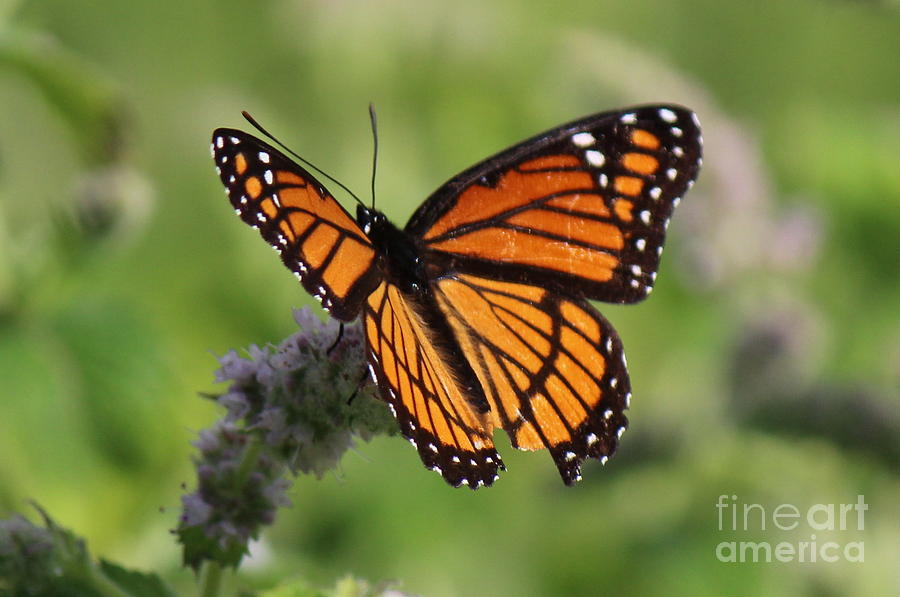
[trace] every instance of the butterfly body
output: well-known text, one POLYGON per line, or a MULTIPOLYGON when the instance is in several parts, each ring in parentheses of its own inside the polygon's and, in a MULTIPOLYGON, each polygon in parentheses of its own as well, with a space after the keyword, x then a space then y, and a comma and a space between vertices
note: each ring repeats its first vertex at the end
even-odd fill
POLYGON ((587 300, 630 303, 644 299, 654 284, 669 217, 700 169, 700 129, 692 112, 677 106, 647 106, 592 115, 537 135, 472 167, 446 182, 419 207, 403 230, 391 223, 380 211, 359 204, 354 220, 311 174, 265 142, 233 128, 214 131, 212 153, 233 206, 244 221, 256 227, 310 291, 334 317, 346 322, 362 316, 370 373, 399 422, 402 433, 415 445, 424 464, 453 485, 489 486, 504 466, 493 444, 493 429, 504 428, 514 447, 525 450, 549 449, 565 483, 577 482, 584 458, 608 459, 628 423, 624 413, 632 394, 622 346, 615 329, 587 300))

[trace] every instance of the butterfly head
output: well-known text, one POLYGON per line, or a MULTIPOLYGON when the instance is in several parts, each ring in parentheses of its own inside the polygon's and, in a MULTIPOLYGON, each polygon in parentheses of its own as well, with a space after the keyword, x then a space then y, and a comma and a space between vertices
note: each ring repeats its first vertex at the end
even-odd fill
POLYGON ((363 204, 358 204, 356 219, 360 227, 366 235, 371 235, 373 230, 384 227, 387 222, 387 218, 380 212, 363 204))

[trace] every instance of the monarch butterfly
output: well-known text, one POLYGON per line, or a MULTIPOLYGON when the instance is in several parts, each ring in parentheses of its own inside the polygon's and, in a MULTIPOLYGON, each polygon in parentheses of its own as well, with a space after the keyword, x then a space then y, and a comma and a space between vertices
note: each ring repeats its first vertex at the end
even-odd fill
POLYGON ((398 421, 402 434, 416 447, 423 463, 454 486, 492 485, 504 465, 493 444, 493 429, 504 428, 514 447, 524 450, 548 449, 566 485, 581 479, 581 462, 590 456, 605 462, 614 453, 625 426, 631 388, 622 344, 614 328, 588 301, 631 303, 644 299, 653 287, 670 215, 699 172, 702 142, 698 120, 690 110, 674 105, 651 105, 595 114, 541 133, 469 168, 436 189, 401 230, 376 209, 358 205, 355 220, 312 174, 266 142, 236 129, 220 128, 213 132, 211 153, 235 211, 279 252, 284 263, 336 319, 349 322, 362 314, 369 372, 398 421))

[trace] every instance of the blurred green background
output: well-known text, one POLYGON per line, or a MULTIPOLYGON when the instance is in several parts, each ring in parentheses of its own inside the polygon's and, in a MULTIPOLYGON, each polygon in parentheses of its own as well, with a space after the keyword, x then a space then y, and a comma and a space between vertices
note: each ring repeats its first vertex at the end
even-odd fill
POLYGON ((600 307, 619 329, 628 353, 634 396, 620 453, 605 467, 591 462, 579 487, 564 488, 548 455, 517 453, 497 438, 509 470, 491 490, 452 490, 399 438, 381 438, 346 455, 340 474, 299 481, 291 494, 295 507, 283 511, 229 587, 249 590, 295 576, 326 585, 347 571, 373 580, 400 579, 404 591, 425 595, 888 595, 900 588, 900 416, 900 69, 900 12, 896 1, 803 0, 748 2, 638 0, 631 2, 310 2, 5 0, 0 8, 0 516, 25 509, 35 498, 60 522, 86 537, 94 553, 141 569, 157 569, 184 592, 193 581, 168 530, 175 526, 183 483, 193 483, 190 440, 222 414, 197 392, 214 392, 215 353, 278 340, 296 330, 289 308, 313 303, 268 247, 233 215, 214 172, 207 147, 213 127, 245 125, 239 111, 246 109, 290 146, 364 195, 369 183, 371 144, 366 105, 375 101, 380 125, 379 207, 400 224, 438 184, 481 158, 544 129, 585 114, 642 102, 679 102, 697 110, 704 128, 705 160, 699 182, 674 217, 657 288, 650 300, 636 307, 600 307), (867 502, 865 530, 816 531, 804 523, 796 531, 719 529, 716 503, 722 494, 766 507, 867 502), (865 562, 722 563, 715 556, 720 541, 809 541, 814 533, 818 541, 865 542, 865 562))

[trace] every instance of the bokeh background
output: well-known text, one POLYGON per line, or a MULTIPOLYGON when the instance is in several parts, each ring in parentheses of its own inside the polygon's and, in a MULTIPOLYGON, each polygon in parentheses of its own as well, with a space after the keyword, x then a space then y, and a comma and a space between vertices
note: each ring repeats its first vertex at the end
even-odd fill
POLYGON ((896 1, 789 0, 739 3, 715 1, 551 2, 153 1, 3 1, 0 8, 0 517, 24 510, 36 499, 60 522, 87 538, 94 554, 158 572, 185 593, 193 583, 172 536, 184 483, 193 482, 191 440, 222 413, 198 393, 223 391, 212 382, 216 353, 276 341, 295 331, 290 308, 313 303, 268 247, 232 214, 209 159, 209 133, 217 126, 244 126, 239 111, 246 108, 290 146, 365 195, 372 151, 366 104, 378 107, 381 147, 377 205, 400 224, 437 185, 472 163, 536 132, 585 114, 635 103, 669 101, 692 106, 704 124, 705 163, 698 183, 674 216, 657 288, 646 304, 601 308, 619 329, 628 353, 635 398, 620 453, 605 467, 590 463, 580 486, 564 488, 548 455, 517 453, 497 438, 509 470, 491 490, 451 490, 399 437, 377 439, 346 455, 340 473, 297 482, 291 500, 228 588, 249 591, 293 576, 326 585, 347 571, 375 581, 398 578, 404 591, 434 597, 457 595, 888 595, 900 588, 900 415, 900 69, 900 12, 896 1), (721 563, 715 556, 720 541, 809 541, 815 529, 719 531, 715 504, 722 493, 766 507, 867 502, 865 529, 816 533, 818 541, 865 541, 865 563, 721 563))

